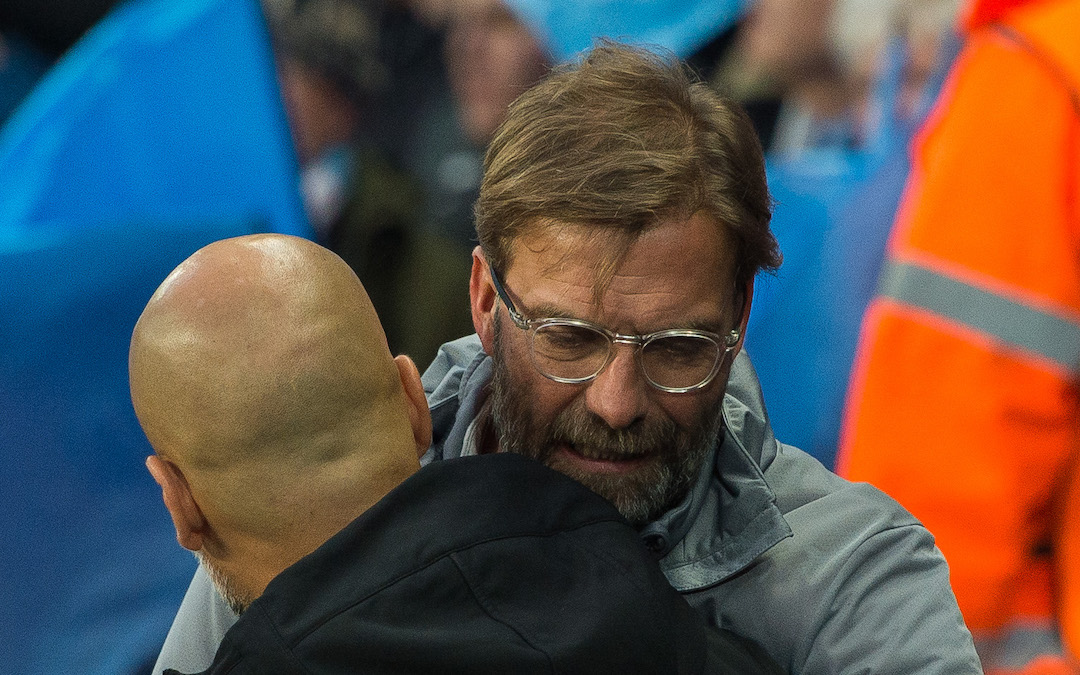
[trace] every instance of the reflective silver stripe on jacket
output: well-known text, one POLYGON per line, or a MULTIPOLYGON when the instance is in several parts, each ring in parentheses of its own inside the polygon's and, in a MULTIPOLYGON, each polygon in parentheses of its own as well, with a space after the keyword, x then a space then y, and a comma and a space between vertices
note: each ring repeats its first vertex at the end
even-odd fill
POLYGON ((1020 671, 1041 659, 1049 659, 1054 662, 1065 659, 1065 652, 1059 632, 1055 625, 1025 625, 1018 623, 1007 627, 993 637, 975 634, 976 649, 986 670, 1020 671))
POLYGON ((1068 370, 1075 370, 1080 364, 1080 324, 990 292, 911 263, 885 262, 877 290, 880 295, 932 312, 992 336, 1009 345, 1038 354, 1068 370))

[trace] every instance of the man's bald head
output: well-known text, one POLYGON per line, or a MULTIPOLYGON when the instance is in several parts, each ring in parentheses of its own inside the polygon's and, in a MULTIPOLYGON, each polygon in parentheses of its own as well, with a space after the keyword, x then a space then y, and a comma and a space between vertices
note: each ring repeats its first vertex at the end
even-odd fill
POLYGON ((286 557, 305 555, 417 469, 417 448, 426 445, 425 419, 418 420, 415 388, 408 397, 402 382, 416 368, 393 361, 375 311, 355 273, 335 254, 306 240, 279 235, 255 235, 216 242, 197 252, 173 271, 152 297, 134 329, 129 358, 131 393, 136 413, 159 458, 179 470, 212 535, 199 546, 208 556, 225 559, 242 549, 297 549, 286 557))

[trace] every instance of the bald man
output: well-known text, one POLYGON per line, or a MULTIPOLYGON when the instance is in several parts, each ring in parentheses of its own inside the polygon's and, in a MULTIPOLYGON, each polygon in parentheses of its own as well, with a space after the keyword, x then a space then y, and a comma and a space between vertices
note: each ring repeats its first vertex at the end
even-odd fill
POLYGON ((212 243, 179 266, 156 291, 136 325, 131 342, 129 364, 132 399, 139 420, 156 454, 147 460, 147 468, 161 487, 181 545, 195 552, 214 577, 234 611, 243 610, 279 572, 312 551, 419 468, 417 454, 430 444, 430 420, 419 377, 408 357, 390 358, 378 319, 358 280, 330 251, 296 238, 260 235, 212 243))
POLYGON ((278 235, 257 235, 216 242, 199 251, 173 271, 152 297, 132 333, 129 378, 135 411, 156 453, 146 464, 161 489, 181 545, 195 552, 240 620, 228 632, 208 672, 500 672, 723 672, 758 672, 750 654, 728 637, 706 632, 702 620, 669 585, 633 530, 606 501, 573 481, 516 454, 468 458, 419 467, 418 457, 431 443, 431 423, 418 372, 407 356, 391 357, 377 317, 357 277, 336 255, 306 240, 278 235))

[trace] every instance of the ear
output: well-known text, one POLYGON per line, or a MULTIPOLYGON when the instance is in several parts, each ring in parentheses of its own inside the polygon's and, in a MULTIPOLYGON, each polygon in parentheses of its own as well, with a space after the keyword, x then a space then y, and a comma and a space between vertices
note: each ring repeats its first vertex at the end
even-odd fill
POLYGON ((491 279, 487 261, 479 245, 473 251, 473 262, 470 283, 470 290, 471 308, 474 327, 481 340, 485 352, 489 355, 493 353, 495 310, 497 294, 491 279))
POLYGON ((188 550, 195 551, 203 550, 207 522, 192 494, 185 476, 175 464, 156 455, 148 456, 145 464, 151 475, 161 488, 164 503, 172 518, 179 544, 188 550))
POLYGON ((408 356, 400 355, 394 358, 406 397, 409 421, 412 428, 417 447, 417 457, 421 456, 428 450, 432 440, 432 421, 420 375, 416 366, 408 356))
POLYGON ((733 353, 736 354, 740 351, 745 340, 747 325, 750 314, 753 296, 754 286, 754 280, 752 277, 747 283, 743 291, 743 304, 738 324, 739 340, 733 353))

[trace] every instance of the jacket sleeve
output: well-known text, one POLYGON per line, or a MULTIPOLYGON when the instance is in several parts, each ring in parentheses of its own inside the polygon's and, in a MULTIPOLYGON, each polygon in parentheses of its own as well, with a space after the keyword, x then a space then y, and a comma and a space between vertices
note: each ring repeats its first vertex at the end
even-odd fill
POLYGON ((236 622, 237 617, 227 605, 215 588, 204 568, 200 565, 193 578, 167 636, 153 671, 154 675, 159 675, 166 669, 174 669, 183 673, 201 672, 209 667, 226 632, 236 622))
POLYGON ((797 670, 803 673, 832 673, 890 675, 954 675, 983 673, 970 634, 965 626, 949 584, 947 566, 930 533, 920 524, 904 524, 884 529, 863 540, 835 571, 830 604, 823 608, 816 631, 812 629, 805 660, 797 670))
POLYGON ((691 603, 713 618, 712 623, 759 643, 792 675, 953 675, 982 673, 970 632, 966 628, 950 585, 948 567, 930 532, 895 501, 871 485, 842 481, 804 453, 780 444, 781 453, 764 472, 792 534, 759 556, 750 566, 717 585, 690 594, 691 603))

